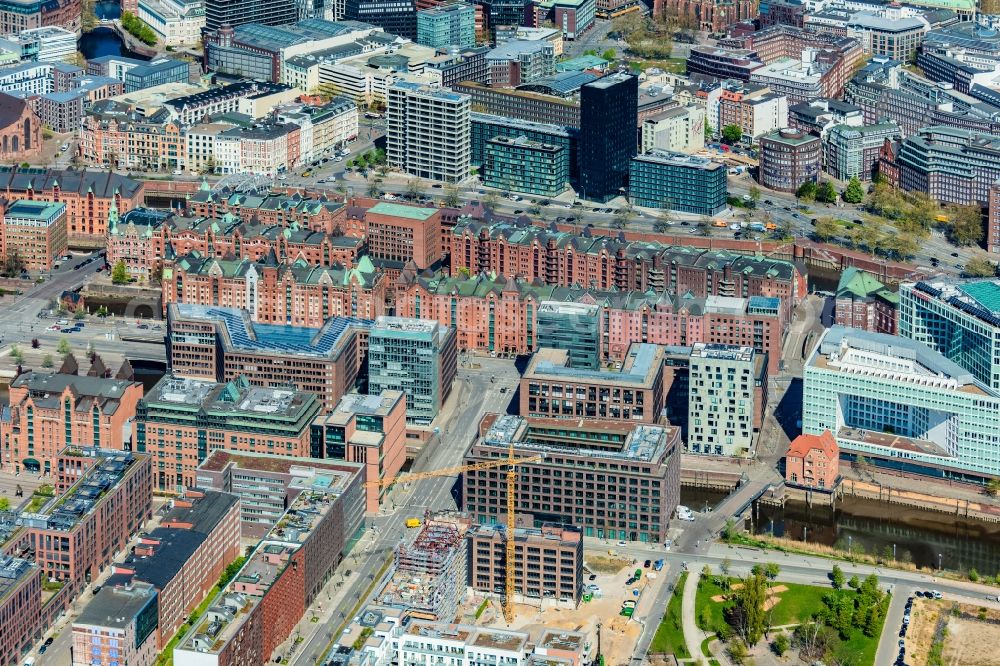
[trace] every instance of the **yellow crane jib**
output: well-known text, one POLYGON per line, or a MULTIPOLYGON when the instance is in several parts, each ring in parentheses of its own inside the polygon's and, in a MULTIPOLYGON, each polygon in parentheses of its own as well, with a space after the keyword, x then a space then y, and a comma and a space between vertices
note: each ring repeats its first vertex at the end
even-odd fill
POLYGON ((512 444, 508 449, 508 457, 504 458, 484 461, 472 464, 427 471, 402 474, 393 477, 372 480, 365 483, 365 487, 386 487, 398 483, 408 483, 424 479, 451 476, 474 471, 507 467, 506 476, 506 533, 505 594, 503 609, 505 619, 509 625, 513 620, 513 600, 515 584, 515 569, 516 551, 514 538, 515 522, 514 514, 516 505, 515 498, 517 474, 514 466, 538 462, 544 459, 544 455, 538 455, 515 459, 512 444))

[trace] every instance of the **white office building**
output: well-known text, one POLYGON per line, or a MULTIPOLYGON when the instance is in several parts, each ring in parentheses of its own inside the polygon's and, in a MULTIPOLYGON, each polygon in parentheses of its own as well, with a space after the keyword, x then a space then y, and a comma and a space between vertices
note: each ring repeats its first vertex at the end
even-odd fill
POLYGON ((804 433, 818 435, 829 429, 836 438, 841 452, 862 455, 887 468, 939 477, 974 480, 987 476, 1000 476, 1000 394, 981 383, 968 371, 924 345, 905 338, 836 326, 828 330, 811 354, 805 367, 802 427, 804 433))
POLYGON ((970 372, 977 380, 995 390, 1000 392, 1000 279, 979 280, 937 280, 900 284, 898 319, 899 335, 923 343, 970 372))
POLYGON ((421 178, 456 183, 468 178, 471 171, 471 148, 470 97, 443 89, 403 82, 389 88, 387 103, 387 157, 390 164, 407 173, 421 178))
POLYGON ((749 453, 753 443, 755 406, 755 378, 757 374, 757 355, 752 347, 697 343, 692 347, 689 363, 689 383, 688 452, 731 456, 749 453))

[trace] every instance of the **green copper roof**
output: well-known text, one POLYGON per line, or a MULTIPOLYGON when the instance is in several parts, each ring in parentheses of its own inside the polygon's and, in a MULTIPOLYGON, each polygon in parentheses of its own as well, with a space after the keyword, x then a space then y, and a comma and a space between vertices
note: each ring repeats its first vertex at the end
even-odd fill
POLYGON ((859 298, 864 298, 872 296, 877 296, 892 303, 898 303, 898 295, 887 288, 871 275, 852 266, 848 268, 843 272, 837 288, 837 296, 848 295, 859 298))
POLYGON ((412 206, 386 202, 380 202, 367 211, 371 213, 423 221, 428 219, 437 212, 437 208, 428 208, 412 206))
POLYGON ((986 280, 982 281, 968 283, 958 286, 961 291, 976 301, 982 307, 993 313, 1000 313, 1000 285, 994 280, 986 280))

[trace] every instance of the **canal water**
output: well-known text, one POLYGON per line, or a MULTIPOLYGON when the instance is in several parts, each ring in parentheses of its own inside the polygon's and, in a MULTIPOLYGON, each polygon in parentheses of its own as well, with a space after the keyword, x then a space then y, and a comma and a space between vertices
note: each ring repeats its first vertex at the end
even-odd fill
MULTIPOLYGON (((149 59, 127 49, 122 40, 114 31, 105 27, 98 27, 93 30, 82 35, 78 41, 78 50, 88 59, 111 55, 119 55, 144 60, 149 59)), ((115 19, 120 17, 120 5, 116 2, 100 2, 95 5, 95 13, 98 19, 115 19)))
MULTIPOLYGON (((847 550, 848 546, 867 553, 891 556, 894 546, 897 560, 912 562, 922 568, 936 568, 939 564, 946 569, 961 571, 975 570, 981 575, 1000 575, 1000 525, 962 518, 947 514, 887 504, 865 499, 845 497, 834 510, 827 506, 809 506, 800 502, 787 502, 783 508, 757 503, 746 526, 756 534, 767 534, 840 548, 847 550)), ((698 512, 717 505, 726 493, 683 487, 680 503, 698 512)))

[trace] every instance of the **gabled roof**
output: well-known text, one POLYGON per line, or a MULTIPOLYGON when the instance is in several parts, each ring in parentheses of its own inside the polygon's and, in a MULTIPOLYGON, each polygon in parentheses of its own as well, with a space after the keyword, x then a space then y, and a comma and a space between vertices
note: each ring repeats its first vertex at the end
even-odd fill
POLYGON ((834 460, 838 458, 839 454, 839 448, 833 435, 829 430, 825 430, 821 435, 802 434, 795 438, 790 444, 787 454, 788 456, 803 457, 811 451, 817 449, 823 452, 825 456, 828 460, 834 460))

